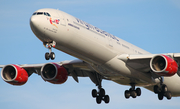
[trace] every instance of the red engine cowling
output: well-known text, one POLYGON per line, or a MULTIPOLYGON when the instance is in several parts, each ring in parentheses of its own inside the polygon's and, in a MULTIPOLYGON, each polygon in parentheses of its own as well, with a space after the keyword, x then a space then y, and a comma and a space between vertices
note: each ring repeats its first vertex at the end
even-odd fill
POLYGON ((10 65, 7 65, 2 69, 1 74, 2 79, 6 82, 13 85, 22 85, 26 83, 28 79, 28 74, 25 69, 22 68, 16 65, 12 65, 14 64, 10 65))
POLYGON ((177 65, 176 61, 169 57, 165 55, 157 55, 151 59, 150 63, 150 67, 152 71, 161 76, 172 76, 177 73, 178 69, 178 65, 177 65))
POLYGON ((47 63, 49 64, 45 64, 41 69, 41 76, 44 80, 54 84, 61 84, 65 82, 66 82, 66 81, 68 77, 68 73, 66 69, 62 66, 59 65, 55 63, 47 63))

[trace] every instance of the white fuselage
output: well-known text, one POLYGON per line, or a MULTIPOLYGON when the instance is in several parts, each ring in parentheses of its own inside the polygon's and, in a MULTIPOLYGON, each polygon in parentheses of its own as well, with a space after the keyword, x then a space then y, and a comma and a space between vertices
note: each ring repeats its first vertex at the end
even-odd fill
MULTIPOLYGON (((95 70, 102 75, 103 75, 115 82, 120 83, 118 84, 128 85, 133 82, 140 86, 143 86, 148 89, 152 90, 152 85, 157 84, 152 79, 150 73, 140 72, 127 66, 126 63, 116 57, 122 54, 150 54, 150 53, 127 42, 94 26, 87 23, 81 20, 61 11, 53 9, 41 9, 35 12, 48 12, 52 16, 46 16, 42 14, 36 15, 31 16, 31 26, 32 30, 39 39, 43 42, 52 42, 52 41, 56 42, 55 48, 80 59, 88 63, 95 70)), ((174 96, 179 96, 180 94, 180 81, 179 76, 175 75, 173 76, 164 78, 165 83, 174 96)))

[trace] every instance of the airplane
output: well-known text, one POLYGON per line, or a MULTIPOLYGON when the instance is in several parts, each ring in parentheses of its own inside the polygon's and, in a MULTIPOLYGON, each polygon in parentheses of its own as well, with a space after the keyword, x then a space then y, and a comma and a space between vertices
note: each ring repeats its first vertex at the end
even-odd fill
POLYGON ((45 8, 37 10, 33 13, 30 19, 30 25, 31 29, 37 38, 42 41, 43 45, 50 51, 45 53, 45 60, 50 60, 48 59, 55 60, 55 53, 51 51, 54 48, 73 56, 79 59, 75 60, 65 61, 59 62, 55 62, 39 64, 26 64, 18 65, 14 64, 4 65, 0 65, 1 71, 1 76, 4 81, 10 84, 19 86, 25 84, 30 76, 35 73, 41 76, 44 81, 47 81, 53 84, 62 84, 68 80, 68 76, 72 76, 75 81, 79 82, 78 77, 89 77, 93 83, 97 86, 98 90, 93 88, 92 93, 92 97, 96 99, 96 103, 100 105, 103 100, 106 104, 110 102, 110 98, 103 88, 102 84, 102 80, 107 80, 112 81, 119 84, 124 85, 130 86, 130 88, 124 91, 124 95, 127 100, 131 97, 134 98, 141 96, 141 86, 157 94, 159 100, 163 100, 165 96, 169 101, 172 97, 176 97, 180 96, 180 57, 180 53, 152 54, 140 48, 117 37, 86 22, 64 12, 56 9, 45 8))

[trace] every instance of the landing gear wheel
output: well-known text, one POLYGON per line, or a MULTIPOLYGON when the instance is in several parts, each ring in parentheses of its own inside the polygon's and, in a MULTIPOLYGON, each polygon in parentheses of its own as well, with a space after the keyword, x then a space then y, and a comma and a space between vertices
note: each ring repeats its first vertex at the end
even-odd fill
POLYGON ((132 98, 136 98, 137 96, 141 96, 141 89, 139 88, 135 88, 135 83, 130 83, 131 87, 130 89, 125 91, 124 94, 126 99, 130 98, 130 95, 132 98))
POLYGON ((130 93, 132 97, 132 98, 136 98, 137 96, 137 94, 135 90, 131 91, 130 93))
POLYGON ((49 53, 47 53, 49 52, 45 53, 45 59, 48 60, 49 60, 49 53))
POLYGON ((129 90, 131 93, 132 89, 132 88, 130 88, 129 90))
POLYGON ((49 52, 45 53, 45 59, 47 60, 51 59, 54 60, 55 58, 55 53, 54 52, 48 53, 49 52))
POLYGON ((128 90, 126 90, 124 94, 126 99, 130 98, 130 91, 128 90))
POLYGON ((110 99, 108 95, 105 95, 104 100, 105 103, 109 103, 110 99))
POLYGON ((105 90, 102 88, 101 87, 99 94, 102 98, 103 97, 105 96, 105 90))
POLYGON ((154 88, 154 93, 157 94, 158 94, 158 98, 159 100, 163 100, 164 97, 166 97, 169 101, 172 97, 171 93, 172 92, 168 91, 168 87, 164 84, 163 83, 163 77, 159 77, 160 83, 159 85, 155 85, 154 88))
POLYGON ((161 92, 161 91, 158 85, 155 85, 154 88, 154 93, 157 94, 161 92))
POLYGON ((168 90, 167 86, 164 84, 162 86, 162 92, 167 92, 168 90))
POLYGON ((102 99, 105 103, 109 103, 110 102, 110 98, 109 95, 105 95, 105 90, 102 88, 100 88, 98 93, 96 89, 93 89, 92 92, 92 97, 95 98, 96 98, 97 105, 98 103, 99 105, 102 101, 102 99))
POLYGON ((159 94, 158 92, 158 98, 159 100, 163 100, 164 95, 161 91, 159 94))
POLYGON ((55 53, 53 52, 50 53, 50 57, 53 61, 55 58, 55 53))
POLYGON ((163 100, 164 97, 166 97, 169 101, 172 97, 171 93, 172 92, 168 91, 168 87, 164 84, 161 84, 161 87, 160 87, 157 85, 154 86, 154 93, 157 94, 158 94, 158 98, 159 100, 163 100))
POLYGON ((96 99, 97 104, 100 104, 102 101, 102 97, 101 96, 97 96, 96 99))
POLYGON ((169 92, 165 92, 167 93, 165 94, 167 99, 170 100, 172 97, 171 92, 167 91, 169 92))
POLYGON ((92 96, 93 98, 97 97, 97 91, 98 90, 94 89, 92 91, 92 96))
POLYGON ((103 99, 105 103, 109 103, 110 99, 108 95, 105 95, 105 90, 102 88, 100 88, 98 93, 96 89, 93 89, 92 92, 92 97, 95 98, 96 98, 97 105, 98 103, 99 105, 102 101, 103 99))
POLYGON ((136 89, 137 96, 140 96, 141 94, 141 89, 139 88, 136 89))

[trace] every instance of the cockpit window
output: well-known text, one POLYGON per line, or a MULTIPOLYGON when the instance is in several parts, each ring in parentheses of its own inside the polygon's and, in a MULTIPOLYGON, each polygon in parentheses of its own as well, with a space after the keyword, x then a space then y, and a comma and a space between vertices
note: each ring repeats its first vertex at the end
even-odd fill
POLYGON ((47 13, 45 11, 44 14, 45 15, 47 16, 47 13))
POLYGON ((33 15, 43 15, 51 17, 51 15, 49 13, 45 12, 34 12, 33 15))
POLYGON ((34 15, 38 14, 36 13, 36 12, 32 14, 34 15))
POLYGON ((52 16, 48 13, 47 14, 48 16, 52 16))
POLYGON ((42 15, 44 13, 42 12, 37 12, 37 15, 42 15))
POLYGON ((50 14, 46 12, 44 12, 44 15, 49 16, 50 16, 50 14))

